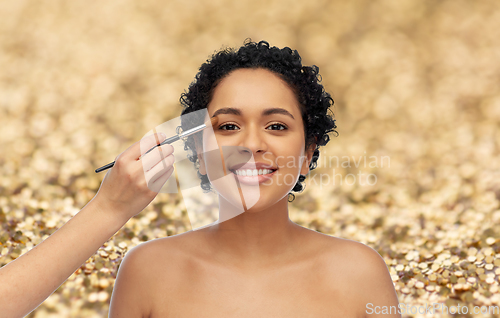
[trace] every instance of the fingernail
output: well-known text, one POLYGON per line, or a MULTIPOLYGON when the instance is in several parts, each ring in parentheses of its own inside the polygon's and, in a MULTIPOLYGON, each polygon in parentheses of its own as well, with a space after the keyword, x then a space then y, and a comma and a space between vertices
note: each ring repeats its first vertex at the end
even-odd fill
POLYGON ((166 139, 166 134, 162 132, 161 132, 158 134, 159 138, 164 139, 162 140, 166 139))

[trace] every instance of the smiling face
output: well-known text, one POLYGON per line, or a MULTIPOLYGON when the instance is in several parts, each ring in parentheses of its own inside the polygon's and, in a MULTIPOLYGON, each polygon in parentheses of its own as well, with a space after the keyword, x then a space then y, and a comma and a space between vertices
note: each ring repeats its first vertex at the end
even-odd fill
MULTIPOLYGON (((280 77, 268 70, 260 68, 256 69, 238 69, 232 72, 221 81, 214 90, 212 99, 208 107, 209 117, 218 116, 218 124, 213 129, 218 146, 223 150, 228 174, 237 179, 240 185, 258 186, 260 190, 260 200, 251 210, 257 210, 273 204, 283 199, 295 185, 300 174, 304 175, 308 173, 308 168, 314 149, 314 145, 305 153, 305 143, 304 126, 298 101, 292 89, 280 77), (245 166, 241 167, 242 161, 234 160, 234 153, 243 154, 250 162, 250 167, 245 166), (225 146, 230 146, 236 151, 224 152, 225 146), (256 168, 251 171, 245 168, 256 168)), ((200 173, 205 174, 207 170, 203 156, 200 154, 200 173)), ((210 164, 208 164, 208 174, 210 179, 210 164)), ((223 194, 216 188, 219 193, 223 194)))

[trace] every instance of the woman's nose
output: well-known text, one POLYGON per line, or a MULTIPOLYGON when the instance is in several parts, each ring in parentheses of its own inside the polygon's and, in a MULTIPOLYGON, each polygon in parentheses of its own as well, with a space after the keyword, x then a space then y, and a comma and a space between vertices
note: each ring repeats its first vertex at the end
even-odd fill
POLYGON ((265 139, 264 133, 255 126, 250 126, 246 129, 245 133, 241 134, 241 140, 239 145, 249 150, 245 150, 251 152, 252 154, 260 152, 266 152, 268 148, 267 142, 265 139))

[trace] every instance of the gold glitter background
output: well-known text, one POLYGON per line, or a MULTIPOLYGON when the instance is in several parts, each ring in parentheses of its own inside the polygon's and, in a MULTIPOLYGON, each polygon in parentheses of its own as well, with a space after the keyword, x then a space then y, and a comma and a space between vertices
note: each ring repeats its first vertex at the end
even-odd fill
MULTIPOLYGON (((500 154, 500 44, 498 37, 500 14, 498 1, 428 0, 398 1, 321 1, 248 0, 174 1, 133 0, 113 1, 16 1, 0 1, 0 267, 31 249, 70 219, 95 195, 104 174, 94 174, 94 169, 109 162, 158 124, 180 115, 179 96, 193 79, 198 67, 215 51, 224 46, 240 46, 247 37, 297 49, 306 65, 318 64, 326 90, 333 94, 340 136, 321 151, 319 165, 306 180, 307 187, 290 206, 290 217, 300 225, 325 233, 362 242, 376 249, 385 258, 401 302, 408 305, 442 302, 450 306, 500 306, 500 154), (372 174, 367 181, 357 177, 372 174)), ((106 317, 117 269, 126 251, 143 241, 184 232, 190 229, 182 200, 176 195, 163 194, 114 236, 29 317, 106 317)))

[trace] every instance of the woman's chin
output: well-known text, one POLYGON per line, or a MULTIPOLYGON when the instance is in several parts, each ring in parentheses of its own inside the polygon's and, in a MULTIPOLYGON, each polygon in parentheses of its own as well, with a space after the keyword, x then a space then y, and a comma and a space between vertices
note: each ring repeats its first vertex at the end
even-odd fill
POLYGON ((246 205, 245 213, 259 213, 267 211, 276 208, 276 205, 283 201, 283 197, 287 197, 288 192, 281 194, 269 192, 264 192, 260 194, 260 196, 257 201, 255 201, 250 205, 248 201, 246 205))
MULTIPOLYGON (((225 210, 225 215, 229 218, 236 216, 244 212, 249 213, 259 213, 273 208, 278 203, 288 199, 288 195, 292 187, 280 185, 273 181, 274 178, 267 178, 270 180, 251 180, 248 182, 242 182, 231 173, 230 175, 211 181, 212 185, 219 195, 219 200, 223 200, 227 203, 219 206, 225 210)), ((278 177, 280 175, 272 173, 273 177, 278 177)))

